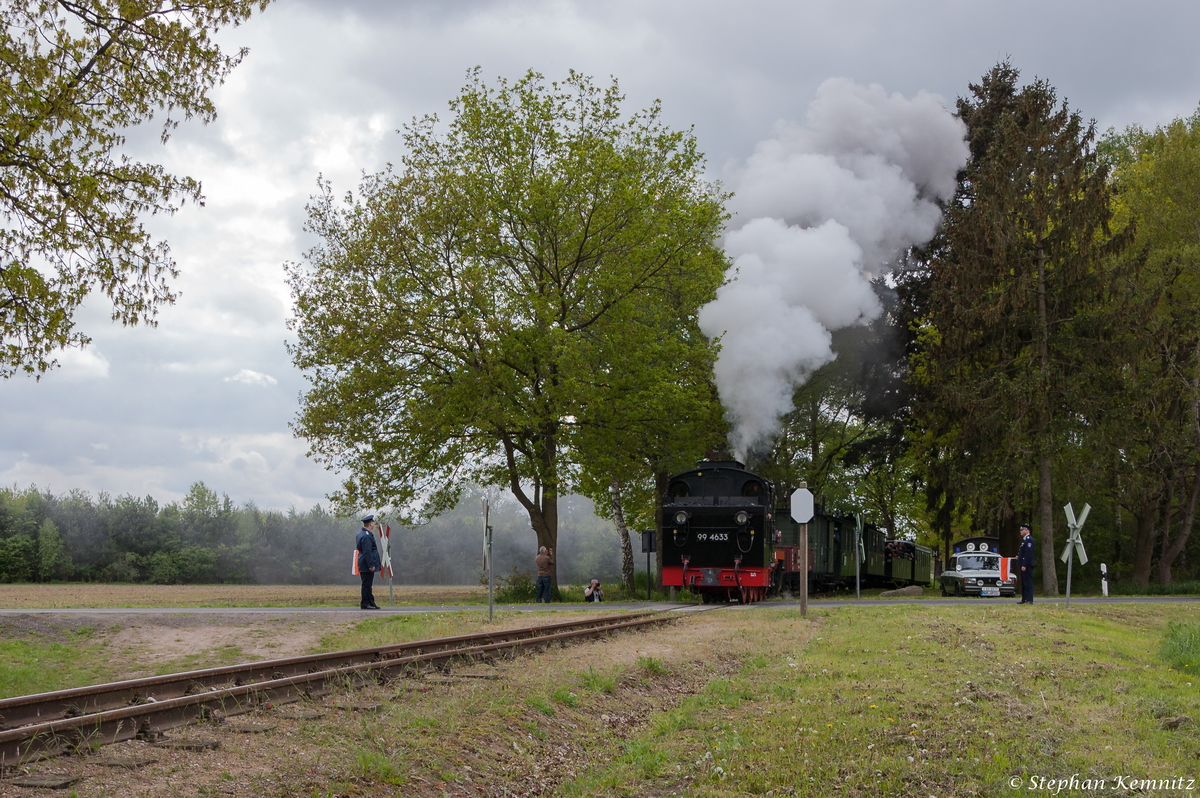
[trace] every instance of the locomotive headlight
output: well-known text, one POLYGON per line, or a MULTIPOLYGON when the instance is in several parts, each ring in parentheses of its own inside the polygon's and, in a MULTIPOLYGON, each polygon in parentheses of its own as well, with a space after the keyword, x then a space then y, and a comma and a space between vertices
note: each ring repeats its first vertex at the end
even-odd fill
POLYGON ((734 518, 735 522, 739 525, 743 525, 747 524, 749 520, 749 516, 747 512, 743 511, 739 511, 734 518))
POLYGON ((680 511, 675 514, 675 520, 676 524, 681 525, 685 524, 688 520, 688 514, 684 511, 680 511))

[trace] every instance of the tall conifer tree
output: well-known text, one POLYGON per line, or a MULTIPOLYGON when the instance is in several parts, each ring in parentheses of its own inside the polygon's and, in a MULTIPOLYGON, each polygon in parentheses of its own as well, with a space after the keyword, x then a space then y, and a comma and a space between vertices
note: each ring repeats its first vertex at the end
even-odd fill
POLYGON ((1001 62, 957 102, 957 113, 967 125, 971 157, 961 176, 959 189, 947 212, 942 240, 932 248, 928 313, 921 328, 919 423, 969 471, 964 481, 979 506, 992 510, 1000 526, 1012 528, 1035 493, 1043 586, 1046 594, 1057 594, 1053 526, 1053 476, 1056 457, 1065 444, 1083 398, 1081 365, 1090 354, 1077 315, 1097 298, 1098 267, 1105 254, 1125 240, 1109 236, 1110 205, 1105 170, 1093 153, 1094 125, 1085 125, 1044 79, 1019 87, 1019 71, 1001 62))

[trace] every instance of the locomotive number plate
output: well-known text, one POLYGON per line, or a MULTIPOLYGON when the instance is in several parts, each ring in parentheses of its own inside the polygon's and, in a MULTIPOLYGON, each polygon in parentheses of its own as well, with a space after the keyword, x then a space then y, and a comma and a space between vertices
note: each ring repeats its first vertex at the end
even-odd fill
POLYGON ((729 538, 728 533, 697 533, 695 537, 698 542, 713 541, 728 541, 729 538))

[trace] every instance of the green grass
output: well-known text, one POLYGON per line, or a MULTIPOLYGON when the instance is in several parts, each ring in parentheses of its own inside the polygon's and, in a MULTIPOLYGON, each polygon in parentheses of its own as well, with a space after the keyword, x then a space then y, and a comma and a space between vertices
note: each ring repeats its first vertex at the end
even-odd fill
POLYGON ((0 641, 0 698, 54 691, 105 680, 111 676, 106 659, 101 654, 101 647, 90 642, 93 630, 87 629, 73 634, 75 640, 70 643, 51 642, 37 639, 0 641))
POLYGON ((550 696, 551 700, 566 707, 575 708, 579 705, 579 696, 565 687, 560 686, 553 691, 550 696))
POLYGON ((615 691, 619 676, 619 673, 611 671, 607 672, 593 668, 590 664, 587 670, 579 674, 579 682, 586 689, 595 693, 611 694, 615 691))
POLYGON ((552 705, 545 699, 539 696, 531 696, 525 699, 525 703, 531 708, 548 717, 555 717, 556 711, 552 705))
POLYGON ((1174 668, 1181 671, 1188 669, 1188 673, 1195 674, 1200 673, 1200 625, 1184 623, 1170 623, 1166 630, 1161 649, 1161 656, 1174 668))
POLYGON ((359 748, 354 752, 355 760, 355 775, 362 780, 373 782, 382 782, 386 784, 397 785, 405 783, 405 779, 388 756, 378 751, 359 748))
POLYGON ((691 796, 794 795, 1013 795, 1012 780, 1028 787, 1030 777, 1108 779, 1104 789, 1072 791, 1071 796, 1112 794, 1114 778, 1165 778, 1165 774, 1194 774, 1200 748, 1194 725, 1179 722, 1180 717, 1200 718, 1200 691, 1182 667, 1197 654, 1198 627, 1169 620, 1195 613, 1194 607, 1096 606, 1068 611, 1048 605, 959 607, 908 606, 892 607, 847 607, 812 613, 822 629, 807 646, 791 646, 786 639, 763 639, 760 650, 743 654, 743 668, 653 718, 647 730, 626 742, 625 755, 562 786, 563 795, 685 794, 691 796), (1166 662, 1157 655, 1160 639, 1164 650, 1186 652, 1166 662))
POLYGON ((645 656, 639 656, 637 660, 637 666, 651 676, 662 676, 667 674, 668 670, 661 661, 653 657, 645 656))
MULTIPOLYGON (((345 631, 323 637, 317 647, 319 651, 334 651, 373 647, 440 637, 473 634, 488 628, 504 628, 528 626, 530 616, 526 613, 507 611, 495 612, 493 624, 487 625, 487 611, 455 611, 457 612, 385 615, 364 621, 345 631)), ((550 623, 561 618, 538 619, 537 623, 550 623)))
MULTIPOLYGON (((1132 596, 1175 596, 1200 595, 1200 580, 1174 582, 1168 585, 1150 584, 1142 588, 1132 583, 1110 583, 1110 591, 1111 595, 1132 596)), ((1094 589, 1095 594, 1100 594, 1100 589, 1097 582, 1094 589)))

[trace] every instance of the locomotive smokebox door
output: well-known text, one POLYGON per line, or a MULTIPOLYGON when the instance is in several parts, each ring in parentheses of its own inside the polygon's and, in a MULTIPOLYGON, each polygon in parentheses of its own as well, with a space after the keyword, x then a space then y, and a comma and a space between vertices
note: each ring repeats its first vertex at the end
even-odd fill
POLYGON ((641 553, 652 553, 656 552, 656 531, 652 529, 641 532, 641 553))

